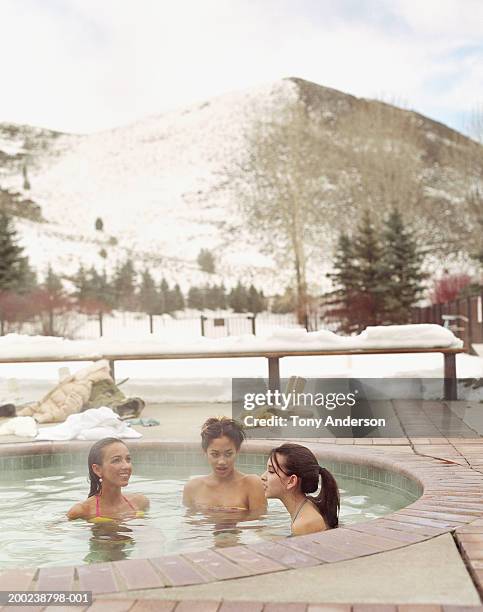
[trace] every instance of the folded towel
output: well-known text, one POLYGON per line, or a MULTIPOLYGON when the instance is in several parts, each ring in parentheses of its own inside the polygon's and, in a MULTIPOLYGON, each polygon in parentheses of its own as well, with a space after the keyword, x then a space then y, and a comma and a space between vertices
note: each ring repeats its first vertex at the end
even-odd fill
POLYGON ((143 435, 133 429, 119 418, 120 417, 109 408, 104 406, 99 408, 89 409, 81 413, 73 414, 67 417, 65 422, 55 426, 42 428, 35 439, 40 440, 70 440, 74 439, 85 440, 97 440, 106 437, 129 438, 139 438, 143 435))

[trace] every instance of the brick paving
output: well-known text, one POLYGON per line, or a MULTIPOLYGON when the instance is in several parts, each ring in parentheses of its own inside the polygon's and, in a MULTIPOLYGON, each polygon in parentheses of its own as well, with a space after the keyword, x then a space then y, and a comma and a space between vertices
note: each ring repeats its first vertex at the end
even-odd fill
MULTIPOLYGON (((322 603, 312 604, 308 602, 283 602, 279 603, 271 602, 236 601, 207 601, 193 600, 171 601, 151 599, 95 599, 91 606, 83 608, 79 606, 66 608, 56 607, 14 607, 18 611, 35 610, 42 612, 62 612, 69 610, 80 612, 140 612, 300 612, 483 612, 483 605, 470 606, 423 604, 405 604, 401 605, 385 604, 346 604, 322 603)), ((11 608, 0 608, 0 612, 10 612, 11 608)))

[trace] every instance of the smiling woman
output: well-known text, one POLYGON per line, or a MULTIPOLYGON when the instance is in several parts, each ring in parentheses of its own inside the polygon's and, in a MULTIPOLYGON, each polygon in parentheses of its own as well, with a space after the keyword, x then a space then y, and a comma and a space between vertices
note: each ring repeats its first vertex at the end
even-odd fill
POLYGON ((209 464, 212 470, 212 474, 195 478, 186 483, 183 494, 183 504, 189 507, 206 510, 244 513, 251 518, 266 513, 266 502, 261 479, 256 474, 245 474, 235 469, 235 461, 245 436, 241 425, 234 420, 224 417, 217 418, 213 417, 206 421, 201 429, 202 448, 206 455, 209 464))
POLYGON ((142 516, 149 505, 149 500, 143 495, 124 496, 121 492, 122 487, 127 486, 132 473, 132 464, 129 450, 123 442, 116 438, 105 438, 95 443, 90 450, 88 458, 90 489, 87 500, 72 507, 67 514, 68 519, 75 519, 80 518, 98 523, 142 516))

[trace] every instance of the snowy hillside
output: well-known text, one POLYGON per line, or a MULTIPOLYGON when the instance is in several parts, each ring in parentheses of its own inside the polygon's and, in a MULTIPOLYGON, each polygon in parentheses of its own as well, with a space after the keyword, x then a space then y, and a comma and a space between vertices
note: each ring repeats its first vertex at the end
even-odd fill
MULTIPOLYGON (((221 96, 197 106, 149 118, 129 126, 86 136, 61 134, 27 127, 0 125, 0 187, 30 198, 40 206, 44 223, 18 218, 17 225, 32 264, 42 272, 49 263, 59 272, 73 273, 81 263, 111 270, 118 260, 130 254, 139 269, 147 265, 158 279, 163 275, 185 287, 191 283, 224 281, 231 285, 239 279, 253 281, 268 292, 281 289, 288 281, 291 270, 282 270, 268 257, 261 254, 257 242, 246 229, 236 201, 218 188, 222 179, 230 179, 231 170, 241 163, 246 152, 246 136, 254 117, 270 120, 278 114, 282 106, 301 98, 312 115, 317 114, 320 128, 331 130, 334 146, 343 147, 337 124, 354 111, 355 106, 372 104, 394 109, 388 106, 356 99, 351 96, 296 79, 285 79, 262 88, 221 96), (199 271, 196 258, 201 248, 209 248, 215 253, 219 275, 209 276, 199 271), (104 231, 95 231, 96 217, 103 218, 104 231), (25 166, 31 189, 25 190, 25 166), (102 248, 107 252, 107 259, 100 255, 102 248)), ((461 207, 464 178, 433 163, 427 166, 436 206, 461 207)), ((433 153, 445 147, 466 146, 466 139, 445 127, 414 114, 433 153)), ((327 260, 327 248, 309 261, 309 274, 314 280, 321 277, 321 268, 327 260)), ((339 196, 342 206, 352 198, 341 183, 339 196)), ((345 153, 340 154, 340 175, 345 174, 345 153)))

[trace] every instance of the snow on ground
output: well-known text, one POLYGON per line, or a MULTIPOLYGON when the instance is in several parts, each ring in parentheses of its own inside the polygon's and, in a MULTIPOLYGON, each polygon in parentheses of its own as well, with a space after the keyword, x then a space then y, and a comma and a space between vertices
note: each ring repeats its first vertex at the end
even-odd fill
MULTIPOLYGON (((122 340, 70 341, 59 338, 19 336, 13 334, 0 338, 0 358, 25 356, 91 354, 95 350, 96 354, 169 353, 176 354, 193 352, 200 353, 284 350, 333 350, 349 348, 460 346, 461 342, 448 330, 436 325, 369 327, 357 337, 340 337, 326 330, 308 333, 302 329, 277 329, 265 336, 234 336, 215 340, 203 338, 182 342, 164 341, 148 336, 135 340, 122 340)), ((148 401, 166 402, 231 401, 231 378, 267 377, 267 358, 256 357, 122 361, 116 362, 116 380, 130 379, 123 387, 125 393, 144 397, 148 401)), ((408 354, 308 356, 281 358, 280 366, 282 379, 292 376, 335 378, 443 378, 443 355, 436 353, 408 354)), ((0 401, 30 401, 49 390, 58 378, 59 367, 68 367, 72 373, 86 365, 82 363, 69 361, 61 363, 40 363, 0 364, 0 401)), ((458 378, 483 378, 483 359, 460 353, 456 358, 458 378)))

